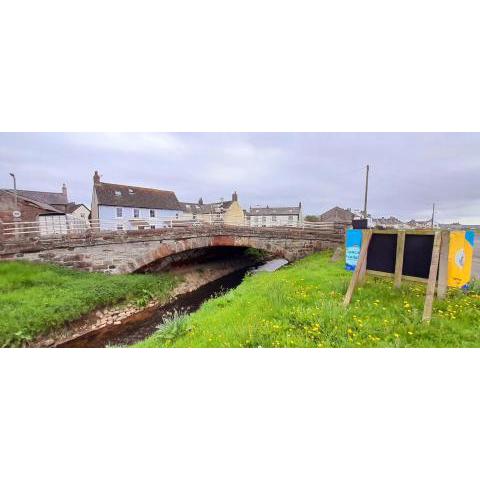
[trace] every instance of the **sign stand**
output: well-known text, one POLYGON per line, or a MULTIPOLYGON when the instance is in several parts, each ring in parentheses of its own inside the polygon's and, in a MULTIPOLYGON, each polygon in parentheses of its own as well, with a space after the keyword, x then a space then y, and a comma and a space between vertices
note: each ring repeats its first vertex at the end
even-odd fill
POLYGON ((364 280, 367 273, 374 275, 389 276, 394 278, 394 285, 397 289, 401 286, 402 278, 427 283, 427 288, 422 321, 429 321, 431 318, 434 298, 437 285, 437 275, 438 277, 438 287, 437 294, 439 298, 444 298, 447 292, 448 274, 449 231, 421 232, 421 234, 429 234, 434 236, 431 262, 429 270, 429 276, 427 281, 422 278, 403 276, 403 269, 405 248, 406 232, 404 231, 397 232, 397 246, 396 253, 395 270, 394 274, 389 274, 367 270, 367 264, 368 252, 371 240, 374 233, 386 233, 381 231, 365 230, 361 249, 358 261, 343 302, 344 307, 347 307, 351 302, 356 287, 364 280))
POLYGON ((425 322, 430 321, 431 317, 437 279, 440 255, 441 237, 441 232, 436 232, 434 237, 434 241, 432 253, 432 257, 427 287, 427 291, 425 300, 424 309, 422 320, 425 322))

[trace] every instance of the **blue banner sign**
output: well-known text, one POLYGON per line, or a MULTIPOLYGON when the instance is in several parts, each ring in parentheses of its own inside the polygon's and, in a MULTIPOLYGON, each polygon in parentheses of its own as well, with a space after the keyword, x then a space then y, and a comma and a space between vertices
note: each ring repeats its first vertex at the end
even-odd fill
POLYGON ((346 231, 346 270, 350 271, 354 271, 356 267, 359 258, 362 242, 362 230, 356 229, 351 229, 346 231))

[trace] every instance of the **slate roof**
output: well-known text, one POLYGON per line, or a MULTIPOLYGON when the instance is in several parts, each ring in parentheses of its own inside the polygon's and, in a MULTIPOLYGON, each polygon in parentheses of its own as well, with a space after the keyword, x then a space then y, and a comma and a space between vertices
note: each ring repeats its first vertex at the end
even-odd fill
POLYGON ((18 195, 25 197, 44 204, 53 205, 68 205, 68 194, 61 192, 45 192, 37 191, 17 190, 18 195))
POLYGON ((80 207, 83 206, 89 210, 91 210, 83 204, 77 204, 73 202, 67 204, 66 208, 65 213, 70 214, 72 213, 80 207))
POLYGON ((232 205, 233 201, 226 201, 222 202, 218 202, 207 204, 203 204, 184 202, 180 202, 181 207, 182 211, 187 213, 200 214, 219 213, 228 209, 232 205))
POLYGON ((123 207, 145 208, 169 210, 181 210, 181 206, 174 192, 149 188, 100 182, 94 185, 97 197, 98 205, 103 205, 123 207))
POLYGON ((340 221, 344 221, 351 222, 355 217, 353 213, 349 210, 344 209, 340 207, 336 206, 320 215, 320 221, 334 221, 332 220, 340 221))
POLYGON ((277 216, 288 215, 288 216, 293 215, 300 215, 301 211, 300 206, 294 207, 258 207, 250 208, 249 216, 255 216, 259 215, 262 216, 273 215, 277 216))
MULTIPOLYGON (((17 191, 17 198, 20 200, 31 203, 41 209, 55 213, 60 213, 64 214, 65 213, 49 204, 44 203, 25 196, 20 194, 18 190, 17 191)), ((13 196, 16 194, 13 190, 6 189, 1 190, 13 196)))

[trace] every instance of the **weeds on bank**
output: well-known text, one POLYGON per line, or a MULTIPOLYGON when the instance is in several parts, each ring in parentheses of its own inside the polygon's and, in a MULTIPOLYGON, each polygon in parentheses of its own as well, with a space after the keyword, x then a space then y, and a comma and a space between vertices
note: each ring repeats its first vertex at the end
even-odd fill
POLYGON ((480 346, 480 296, 475 285, 468 293, 453 290, 445 301, 436 301, 431 322, 427 323, 422 322, 425 288, 423 284, 405 282, 400 289, 395 289, 391 281, 377 278, 369 278, 366 284, 358 289, 349 308, 344 309, 342 303, 351 275, 343 269, 343 262, 333 263, 329 261, 330 254, 325 253, 313 255, 273 273, 262 273, 247 277, 239 287, 223 296, 209 301, 197 312, 180 320, 182 327, 169 332, 169 338, 156 334, 138 345, 144 347, 367 347, 443 347, 480 346))
POLYGON ((0 262, 0 346, 20 346, 39 335, 88 313, 97 308, 108 306, 121 302, 136 301, 139 306, 145 306, 152 298, 165 299, 177 282, 176 278, 168 274, 152 275, 110 275, 98 273, 86 273, 49 265, 15 261, 17 262, 0 262))

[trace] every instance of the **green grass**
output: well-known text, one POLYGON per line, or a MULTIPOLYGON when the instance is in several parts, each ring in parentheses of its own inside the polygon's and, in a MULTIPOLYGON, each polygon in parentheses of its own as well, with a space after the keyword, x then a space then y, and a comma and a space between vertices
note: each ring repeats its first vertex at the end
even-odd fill
POLYGON ((480 347, 480 290, 476 289, 467 295, 459 291, 452 292, 445 301, 435 301, 432 320, 428 323, 422 322, 425 285, 417 283, 404 283, 401 289, 395 290, 391 281, 370 277, 365 285, 356 291, 351 306, 345 310, 341 304, 352 274, 344 270, 342 262, 333 264, 329 260, 330 254, 323 253, 313 255, 274 273, 262 273, 249 277, 236 289, 221 297, 208 301, 194 314, 171 321, 155 334, 136 346, 143 347, 480 347))
POLYGON ((23 262, 0 262, 0 346, 19 346, 41 334, 90 312, 96 308, 106 306, 125 301, 134 301, 141 305, 146 304, 152 298, 165 298, 177 282, 175 277, 168 275, 110 275, 98 273, 88 273, 42 264, 35 264, 23 262))

